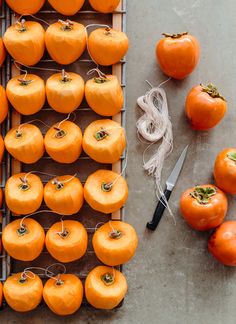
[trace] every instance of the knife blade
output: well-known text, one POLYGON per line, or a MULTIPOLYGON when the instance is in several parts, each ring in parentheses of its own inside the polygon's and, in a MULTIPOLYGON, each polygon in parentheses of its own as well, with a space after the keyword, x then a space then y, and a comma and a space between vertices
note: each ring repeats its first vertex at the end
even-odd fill
POLYGON ((146 226, 148 229, 154 231, 157 227, 162 217, 166 207, 166 205, 165 201, 168 201, 178 179, 183 166, 186 158, 188 149, 188 144, 182 152, 171 173, 169 177, 166 182, 166 188, 163 195, 160 199, 155 210, 152 221, 148 222, 146 226))

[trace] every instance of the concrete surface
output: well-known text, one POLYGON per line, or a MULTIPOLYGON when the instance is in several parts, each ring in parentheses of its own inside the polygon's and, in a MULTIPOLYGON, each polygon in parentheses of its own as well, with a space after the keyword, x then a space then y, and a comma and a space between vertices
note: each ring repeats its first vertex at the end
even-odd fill
MULTIPOLYGON (((199 324, 236 324, 236 270, 219 265, 207 252, 207 239, 209 234, 200 234, 193 231, 185 224, 178 211, 178 201, 181 192, 190 186, 212 181, 212 167, 216 154, 223 148, 235 145, 236 130, 235 125, 236 120, 235 113, 236 102, 234 85, 236 66, 234 56, 236 45, 233 38, 236 27, 236 4, 234 0, 207 0, 148 0, 142 1, 128 0, 128 18, 127 25, 131 46, 128 57, 128 108, 127 127, 129 140, 130 154, 127 173, 130 187, 130 196, 126 211, 126 220, 135 226, 138 232, 140 241, 139 249, 135 259, 124 268, 129 284, 129 293, 122 308, 111 312, 106 312, 83 309, 73 316, 65 319, 58 318, 44 307, 29 314, 16 314, 8 310, 0 314, 0 323, 27 323, 31 324, 48 323, 117 323, 180 324, 184 323, 199 324), (135 122, 140 113, 136 105, 136 98, 146 91, 145 78, 157 85, 167 78, 161 74, 155 62, 154 47, 162 32, 181 32, 187 30, 197 36, 200 41, 202 49, 201 61, 195 73, 186 80, 181 82, 170 81, 166 86, 175 138, 174 152, 166 163, 163 178, 168 175, 179 154, 186 144, 191 144, 186 163, 180 179, 171 199, 171 205, 177 221, 176 227, 166 215, 155 233, 148 233, 145 229, 146 222, 151 217, 156 205, 153 182, 143 171, 141 161, 144 145, 140 144, 136 137, 135 122), (229 111, 223 122, 211 132, 195 133, 189 127, 183 115, 183 106, 186 94, 191 87, 199 83, 211 81, 217 85, 228 100, 229 111)), ((229 220, 234 218, 235 199, 230 199, 229 220)))

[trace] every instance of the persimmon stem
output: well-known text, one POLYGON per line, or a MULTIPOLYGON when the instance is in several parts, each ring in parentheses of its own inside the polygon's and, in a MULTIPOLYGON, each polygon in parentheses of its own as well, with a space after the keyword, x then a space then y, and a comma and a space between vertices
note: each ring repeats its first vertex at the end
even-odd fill
POLYGON ((111 191, 113 187, 113 183, 111 182, 105 183, 107 182, 103 182, 101 186, 102 190, 102 191, 106 192, 110 192, 111 191))
POLYGON ((68 19, 65 21, 64 21, 60 19, 57 21, 60 22, 62 25, 61 29, 64 31, 71 31, 73 28, 74 23, 70 20, 68 19))
POLYGON ((105 274, 101 276, 101 279, 105 285, 109 286, 113 284, 115 279, 113 274, 111 273, 105 273, 105 274))
POLYGON ((223 101, 227 101, 226 100, 219 92, 217 88, 214 84, 210 83, 206 86, 202 84, 199 85, 202 87, 202 91, 205 92, 213 98, 219 98, 223 100, 223 101))
POLYGON ((105 131, 102 127, 99 131, 95 132, 94 136, 97 141, 100 141, 104 139, 108 136, 109 136, 109 134, 106 130, 105 131))
POLYGON ((20 33, 25 32, 27 30, 25 24, 26 20, 25 19, 21 19, 21 21, 17 23, 20 24, 20 28, 18 30, 20 33))
POLYGON ((94 77, 94 79, 95 83, 100 84, 102 84, 109 81, 107 78, 108 77, 94 77))
POLYGON ((112 230, 109 234, 109 237, 113 239, 118 239, 122 237, 122 232, 116 229, 112 230))
POLYGON ((179 38, 183 36, 188 35, 188 32, 182 32, 184 33, 170 34, 166 33, 162 33, 163 36, 168 37, 175 39, 179 38))
POLYGON ((55 285, 58 286, 60 286, 64 284, 64 283, 61 279, 61 275, 59 274, 58 273, 55 285))
POLYGON ((210 200, 217 192, 216 188, 212 187, 204 187, 196 186, 193 191, 190 193, 191 197, 197 200, 199 204, 208 204, 210 200))
POLYGON ((55 127, 53 128, 57 131, 55 135, 56 138, 61 138, 65 137, 67 133, 65 133, 67 132, 57 127, 55 127))
POLYGON ((27 179, 25 178, 20 177, 21 182, 23 182, 19 185, 19 189, 23 191, 28 191, 26 190, 30 189, 30 185, 28 183, 27 179))
POLYGON ((22 137, 22 132, 18 130, 16 130, 16 136, 15 137, 19 139, 20 138, 22 137))
POLYGON ((227 157, 231 160, 235 162, 236 162, 236 150, 235 152, 231 152, 227 154, 227 157))
POLYGON ((110 27, 106 27, 105 30, 105 35, 111 35, 111 28, 110 27))
POLYGON ((68 75, 65 71, 65 69, 62 69, 62 73, 61 77, 62 75, 61 81, 64 83, 70 82, 71 81, 71 77, 70 79, 68 75))
POLYGON ((21 78, 17 79, 20 83, 21 86, 28 86, 31 82, 32 84, 33 80, 19 79, 21 78))
POLYGON ((27 227, 23 224, 20 226, 21 227, 17 229, 17 232, 19 236, 23 236, 28 233, 27 227))

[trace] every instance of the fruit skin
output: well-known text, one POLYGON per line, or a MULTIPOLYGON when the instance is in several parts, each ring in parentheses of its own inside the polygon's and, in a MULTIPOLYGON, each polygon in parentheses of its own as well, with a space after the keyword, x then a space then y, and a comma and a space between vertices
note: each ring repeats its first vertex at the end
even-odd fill
POLYGON ((1 282, 0 283, 0 307, 2 307, 3 293, 3 286, 1 282))
POLYGON ((26 278, 25 282, 20 282, 21 276, 22 278, 22 273, 18 273, 8 277, 3 287, 4 296, 6 300, 8 305, 14 310, 18 312, 27 312, 32 310, 36 308, 40 303, 42 299, 43 293, 43 284, 41 280, 38 275, 31 273, 28 275, 31 276, 26 278))
POLYGON ((6 0, 6 2, 11 9, 17 13, 22 15, 25 14, 35 14, 41 9, 45 2, 45 0, 6 0))
POLYGON ((88 243, 88 237, 87 232, 83 225, 80 222, 71 220, 64 220, 63 223, 63 227, 65 230, 64 236, 60 236, 58 233, 62 232, 62 223, 58 222, 51 226, 46 235, 46 247, 48 251, 54 258, 60 262, 65 263, 72 262, 81 258, 82 258, 86 251, 88 243))
POLYGON ((113 268, 108 267, 104 266, 98 266, 91 271, 88 275, 85 282, 85 293, 87 301, 94 307, 98 309, 113 309, 118 306, 125 296, 128 288, 126 279, 124 275, 119 271, 113 268), (101 279, 102 276, 106 274, 106 273, 113 274, 115 278, 114 283, 110 285, 106 285, 101 279))
POLYGON ((3 230, 2 239, 3 247, 11 257, 17 260, 26 261, 32 261, 38 257, 42 252, 45 240, 45 235, 44 230, 40 224, 31 218, 27 218, 22 221, 26 228, 26 234, 21 234, 17 232, 20 228, 21 219, 18 219, 8 224, 3 230))
POLYGON ((61 73, 52 75, 46 82, 46 93, 48 102, 51 107, 56 111, 60 113, 70 113, 77 109, 80 105, 84 97, 84 81, 81 76, 75 73, 69 72, 71 73, 66 73, 67 77, 64 82, 61 73))
POLYGON ((17 160, 26 164, 32 164, 37 162, 43 156, 44 152, 44 141, 43 136, 39 128, 34 125, 30 124, 24 124, 22 125, 13 127, 6 135, 4 140, 7 151, 17 160), (16 135, 20 133, 21 135, 16 135))
POLYGON ((81 280, 73 274, 60 274, 60 280, 64 283, 61 285, 56 285, 54 279, 49 279, 46 283, 43 290, 43 297, 45 302, 52 312, 56 314, 61 316, 70 315, 76 312, 80 307, 82 302, 83 296, 83 286, 81 280))
POLYGON ((208 243, 208 248, 211 254, 220 262, 225 265, 230 266, 236 266, 236 221, 226 221, 217 228, 215 232, 210 238, 210 239, 208 243))
POLYGON ((98 114, 104 116, 113 116, 119 113, 123 107, 124 101, 124 97, 122 89, 118 80, 116 76, 112 75, 107 75, 106 78, 94 78, 87 81, 85 87, 85 96, 89 106, 98 114))
POLYGON ((5 89, 0 85, 0 124, 4 121, 8 113, 9 107, 8 101, 7 98, 5 89))
POLYGON ((166 75, 175 79, 179 80, 183 79, 193 72, 198 63, 200 55, 200 47, 198 41, 194 36, 184 33, 178 37, 173 38, 171 34, 170 37, 165 37, 160 40, 157 44, 156 48, 156 52, 157 60, 159 64, 161 69, 166 75))
POLYGON ((36 113, 41 110, 45 103, 46 98, 45 85, 44 80, 37 76, 38 75, 28 74, 27 76, 23 75, 17 76, 12 78, 8 83, 6 89, 7 98, 15 109, 22 115, 31 115, 36 113), (25 82, 28 84, 23 84, 25 82))
POLYGON ((84 197, 86 201, 93 209, 106 214, 112 213, 120 209, 125 203, 128 197, 128 188, 127 184, 125 180, 121 175, 121 177, 116 173, 112 171, 108 170, 98 170, 92 174, 88 177, 84 187, 84 197), (111 183, 116 180, 116 182, 110 191, 102 191, 102 185, 111 183))
POLYGON ((102 13, 112 13, 118 6, 120 2, 120 0, 89 0, 90 5, 94 8, 93 9, 102 13))
POLYGON ((70 175, 63 176, 59 176, 49 181, 44 188, 44 200, 47 206, 54 211, 60 214, 67 215, 72 215, 78 213, 81 208, 83 204, 84 199, 83 194, 83 187, 79 179, 70 175))
POLYGON ((2 162, 5 149, 4 141, 1 135, 0 136, 0 164, 2 162))
POLYGON ((88 45, 90 54, 94 61, 100 65, 107 66, 112 65, 117 63, 124 57, 128 50, 129 46, 129 41, 127 35, 123 32, 108 28, 98 28, 91 33, 88 39, 88 45))
POLYGON ((7 55, 6 51, 3 41, 3 40, 0 36, 0 67, 2 66, 6 58, 6 53, 7 55))
POLYGON ((180 208, 182 215, 188 224, 193 228, 200 231, 204 231, 212 229, 220 225, 223 221, 227 213, 228 205, 227 198, 225 194, 218 188, 211 184, 207 184, 196 187, 191 188, 185 191, 182 195, 180 201, 180 208), (196 199, 192 196, 196 188, 210 188, 217 191, 214 195, 210 197, 208 202, 204 203, 201 203, 196 199))
POLYGON ((214 167, 214 176, 217 186, 225 192, 229 194, 236 194, 236 159, 232 159, 228 157, 232 154, 236 156, 236 148, 227 148, 219 153, 216 159, 214 167))
POLYGON ((24 24, 26 30, 21 33, 21 26, 17 24, 9 27, 6 31, 3 37, 4 44, 9 54, 17 61, 25 65, 32 66, 38 63, 44 54, 45 48, 45 31, 42 26, 38 23, 33 21, 26 21, 24 24))
POLYGON ((86 129, 84 133, 83 140, 83 150, 94 160, 100 163, 113 163, 117 162, 120 158, 126 146, 126 141, 125 132, 119 123, 113 121, 108 119, 98 120, 91 123, 86 129), (95 134, 100 131, 102 132, 104 129, 107 134, 105 138, 98 140, 95 138, 95 134))
POLYGON ((227 110, 227 105, 226 101, 220 98, 213 98, 207 93, 203 91, 203 86, 199 85, 191 89, 186 99, 185 110, 186 115, 190 123, 192 128, 196 130, 207 130, 212 128, 216 126, 223 118, 227 110))
POLYGON ((76 161, 79 157, 82 151, 82 133, 79 127, 75 123, 68 121, 63 121, 60 126, 60 129, 65 132, 65 136, 61 137, 56 137, 58 132, 54 127, 58 128, 59 123, 52 126, 47 132, 44 139, 46 151, 52 159, 60 163, 72 163, 76 161))
POLYGON ((67 65, 72 63, 79 59, 79 58, 83 53, 86 47, 87 32, 84 25, 74 22, 70 22, 74 24, 69 29, 63 30, 63 23, 57 22, 48 27, 45 36, 45 42, 47 50, 52 59, 58 63, 62 65, 67 65))
POLYGON ((138 238, 135 230, 132 226, 127 223, 119 221, 111 221, 98 228, 93 237, 92 242, 95 253, 98 259, 103 263, 110 266, 115 266, 123 264, 129 261, 134 255, 136 251, 138 244, 138 238), (122 233, 117 238, 116 236, 117 231, 122 233))
POLYGON ((60 13, 66 16, 72 16, 76 14, 82 7, 85 1, 86 0, 48 0, 48 1, 55 10, 60 13))
POLYGON ((25 190, 20 187, 24 184, 21 179, 25 179, 26 173, 20 173, 12 176, 7 180, 5 190, 5 197, 6 203, 8 207, 14 214, 21 215, 25 215, 33 213, 38 210, 41 205, 43 198, 43 185, 41 179, 37 176, 33 174, 27 174, 27 185, 29 185, 29 189, 25 190))

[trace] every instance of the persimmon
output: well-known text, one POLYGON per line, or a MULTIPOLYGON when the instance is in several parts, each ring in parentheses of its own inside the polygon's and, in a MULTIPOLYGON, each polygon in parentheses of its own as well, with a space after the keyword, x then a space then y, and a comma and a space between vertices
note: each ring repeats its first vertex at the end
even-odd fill
POLYGON ((58 123, 51 127, 47 132, 44 139, 45 143, 45 147, 47 152, 52 159, 60 163, 72 163, 76 161, 79 157, 82 151, 82 133, 79 127, 75 123, 68 121, 65 121, 58 123))
POLYGON ((108 310, 113 309, 120 304, 120 303, 124 298, 127 292, 128 287, 126 279, 124 275, 119 271, 113 268, 104 266, 98 266, 91 271, 88 275, 85 282, 85 293, 87 301, 94 307, 98 309, 106 309, 108 310))
POLYGON ((6 92, 8 99, 12 105, 20 114, 25 115, 31 115, 37 113, 44 105, 46 98, 45 85, 44 80, 37 76, 38 75, 29 74, 27 75, 22 75, 14 77, 7 83, 6 92))
POLYGON ((72 63, 76 61, 81 56, 84 51, 86 47, 87 32, 85 28, 82 24, 68 20, 64 21, 60 20, 59 21, 49 26, 46 32, 45 37, 45 41, 47 50, 52 59, 58 63, 63 65, 67 65, 72 63))
POLYGON ((86 0, 48 0, 48 1, 53 8, 58 12, 66 16, 71 16, 76 14, 82 7, 85 1, 86 0))
POLYGON ((208 248, 211 254, 220 262, 225 265, 230 266, 236 266, 236 221, 232 220, 233 221, 227 221, 222 224, 218 227, 214 233, 210 238, 208 244, 208 248))
POLYGON ((17 219, 7 225, 3 230, 2 239, 3 247, 11 257, 17 260, 26 261, 31 261, 37 258, 41 253, 43 249, 45 240, 45 235, 43 227, 36 221, 31 218, 27 218, 23 219, 17 219))
POLYGON ((5 149, 4 141, 1 135, 0 136, 0 164, 2 161, 5 149))
POLYGON ((83 286, 81 280, 76 276, 72 274, 64 274, 60 275, 55 283, 55 279, 51 278, 46 283, 43 290, 43 296, 44 300, 47 305, 55 314, 63 316, 72 314, 76 312, 80 307, 82 302, 83 296, 83 286))
POLYGON ((118 6, 120 2, 120 0, 89 0, 90 5, 97 11, 103 13, 112 13, 118 6))
POLYGON ((54 74, 47 80, 46 85, 46 93, 48 102, 51 107, 57 112, 67 114, 72 112, 77 109, 80 105, 83 99, 85 90, 84 81, 80 75, 71 72, 67 73, 62 69, 62 73, 54 74))
POLYGON ((187 33, 175 34, 163 34, 164 38, 159 41, 156 47, 156 54, 161 70, 168 76, 179 80, 183 79, 193 72, 198 63, 200 55, 200 48, 198 40, 193 36, 187 33))
POLYGON ((43 156, 44 152, 44 141, 43 136, 40 130, 37 126, 30 124, 21 124, 23 125, 13 127, 6 135, 4 140, 7 151, 16 159, 21 162, 28 164, 36 163, 43 156))
POLYGON ((85 253, 87 248, 88 242, 88 235, 86 230, 80 222, 72 220, 66 220, 62 222, 64 223, 58 222, 51 226, 46 235, 46 242, 45 240, 47 250, 51 254, 53 258, 61 262, 66 263, 74 261, 80 259, 85 253))
POLYGON ((14 274, 8 277, 3 287, 4 296, 8 305, 14 310, 18 312, 27 312, 32 310, 36 308, 40 303, 42 299, 43 295, 43 285, 42 281, 39 276, 30 272, 29 274, 21 273, 14 274))
POLYGON ((99 260, 103 263, 110 266, 115 266, 123 264, 129 261, 134 255, 136 251, 138 243, 138 238, 135 230, 130 224, 120 221, 111 221, 106 223, 96 230, 92 240, 93 247, 96 255, 99 260))
POLYGON ((215 162, 214 169, 214 176, 217 186, 223 190, 225 192, 229 194, 236 194, 236 148, 229 148, 220 152, 217 157, 215 162))
POLYGON ((90 35, 88 39, 88 45, 90 54, 93 60, 100 65, 107 66, 112 65, 117 63, 124 57, 128 50, 129 45, 129 41, 127 35, 120 31, 108 27, 106 28, 99 28, 93 31, 90 35))
POLYGON ((44 200, 47 206, 54 211, 61 214, 66 215, 72 215, 77 213, 81 208, 83 204, 83 187, 79 179, 74 176, 68 175, 63 176, 59 176, 49 181, 44 188, 44 200))
POLYGON ((84 187, 84 196, 86 201, 93 209, 106 214, 112 213, 120 209, 125 203, 128 197, 128 187, 126 182, 124 178, 115 172, 108 170, 98 170, 92 174, 88 177, 84 187))
POLYGON ((119 113, 123 107, 124 101, 124 97, 122 89, 120 84, 116 76, 112 75, 107 75, 103 77, 96 77, 87 81, 85 87, 85 95, 88 105, 98 114, 104 116, 113 116, 119 113))
POLYGON ((37 13, 43 6, 45 2, 45 0, 6 0, 6 2, 11 9, 15 12, 21 15, 32 15, 37 13))
POLYGON ((0 67, 2 66, 6 58, 6 50, 2 39, 0 36, 0 67))
POLYGON ((185 110, 187 118, 189 121, 192 128, 196 130, 207 130, 212 128, 216 126, 223 118, 227 110, 227 104, 223 96, 219 92, 217 88, 212 84, 208 84, 207 86, 201 85, 194 87, 189 93, 186 99, 185 110))
POLYGON ((0 307, 2 307, 3 293, 3 286, 1 282, 0 283, 0 307))
POLYGON ((9 107, 8 101, 7 98, 5 89, 0 85, 0 124, 4 121, 8 113, 9 107))
POLYGON ((182 194, 180 201, 180 206, 181 212, 184 218, 189 225, 195 229, 201 231, 209 230, 218 226, 222 223, 225 217, 227 212, 228 204, 226 196, 220 189, 213 185, 209 184, 194 187, 187 190, 182 194))
POLYGON ((98 120, 91 123, 86 129, 84 133, 83 140, 83 149, 91 158, 100 163, 113 163, 117 162, 120 158, 126 146, 126 141, 125 132, 119 123, 108 119, 98 120))
POLYGON ((45 31, 43 27, 38 22, 30 21, 26 21, 22 18, 21 22, 18 22, 8 28, 5 33, 3 37, 4 44, 8 52, 13 58, 15 60, 20 63, 28 66, 32 66, 38 63, 43 56, 45 48, 45 31))
POLYGON ((33 174, 20 173, 12 176, 7 180, 5 190, 5 197, 6 203, 9 209, 14 213, 18 215, 25 215, 33 213, 38 210, 42 202, 43 198, 43 185, 41 179, 37 176, 33 174))

